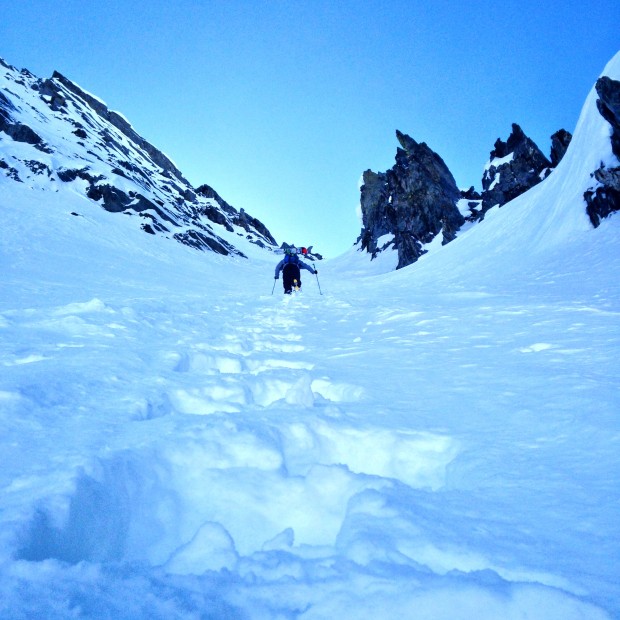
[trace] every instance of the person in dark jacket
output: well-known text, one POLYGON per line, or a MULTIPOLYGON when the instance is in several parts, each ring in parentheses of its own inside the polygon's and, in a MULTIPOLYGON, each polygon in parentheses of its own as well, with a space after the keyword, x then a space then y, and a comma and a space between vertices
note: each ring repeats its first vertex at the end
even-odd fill
POLYGON ((314 274, 318 273, 316 269, 300 260, 298 256, 296 248, 287 248, 285 256, 278 264, 275 269, 275 280, 279 279, 279 275, 282 270, 283 276, 283 286, 285 294, 291 294, 294 287, 298 291, 301 287, 301 283, 300 268, 306 269, 314 274))

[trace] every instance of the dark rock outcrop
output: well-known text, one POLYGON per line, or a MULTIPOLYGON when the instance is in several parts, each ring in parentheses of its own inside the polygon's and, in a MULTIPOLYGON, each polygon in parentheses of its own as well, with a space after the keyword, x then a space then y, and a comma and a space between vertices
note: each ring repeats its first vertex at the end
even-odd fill
POLYGON ((43 141, 39 135, 28 126, 16 121, 12 117, 12 112, 16 111, 15 107, 9 99, 0 91, 0 132, 4 132, 14 140, 18 142, 22 142, 36 146, 41 145, 43 141))
POLYGON ((472 185, 468 190, 461 190, 460 212, 464 215, 466 221, 471 222, 479 222, 482 218, 482 197, 480 193, 476 191, 472 185))
POLYGON ((597 108, 605 120, 610 123, 612 130, 611 143, 613 152, 620 160, 620 82, 611 79, 605 76, 597 80, 596 89, 598 95, 597 108))
POLYGON ((511 134, 506 142, 498 138, 490 155, 490 160, 482 179, 482 213, 496 205, 503 205, 527 191, 544 179, 552 165, 532 140, 526 136, 519 125, 513 123, 511 134))
POLYGON ((16 110, 15 106, 12 103, 0 90, 0 131, 6 131, 5 127, 11 124, 11 112, 16 110))
POLYGON ((443 160, 424 143, 419 143, 397 130, 396 135, 401 147, 397 149, 396 162, 393 168, 384 173, 376 173, 370 170, 364 172, 361 190, 361 205, 363 228, 358 241, 363 249, 369 252, 373 258, 380 252, 390 247, 398 251, 398 269, 413 263, 426 251, 423 246, 442 233, 442 245, 453 240, 464 219, 456 205, 461 196, 453 177, 443 160))
POLYGON ((551 138, 552 143, 550 157, 551 155, 551 164, 555 169, 564 156, 572 138, 572 134, 564 129, 561 129, 552 135, 551 138))
POLYGON ((4 170, 7 177, 18 182, 22 182, 22 180, 20 179, 18 171, 2 159, 0 159, 0 170, 4 170))
MULTIPOLYGON (((607 167, 603 163, 592 175, 598 185, 587 190, 583 195, 587 205, 586 211, 594 227, 598 227, 602 219, 615 212, 620 210, 620 166, 607 167)), ((613 80, 608 77, 601 77, 596 84, 596 89, 598 96, 597 107, 602 116, 611 126, 611 147, 615 156, 620 160, 620 82, 613 80)))
POLYGON ((592 224, 595 228, 599 226, 602 220, 615 212, 620 210, 620 167, 607 168, 603 165, 591 175, 599 183, 598 187, 589 189, 583 195, 587 205, 586 210, 592 224))

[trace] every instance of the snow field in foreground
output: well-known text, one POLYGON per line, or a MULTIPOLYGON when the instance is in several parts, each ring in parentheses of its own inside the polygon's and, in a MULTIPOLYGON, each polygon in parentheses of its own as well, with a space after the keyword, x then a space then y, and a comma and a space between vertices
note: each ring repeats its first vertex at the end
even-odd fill
MULTIPOLYGON (((597 370, 609 366, 619 341, 614 299, 553 299, 557 288, 541 285, 530 303, 519 290, 499 296, 479 292, 426 296, 403 287, 388 293, 379 287, 320 296, 308 286, 299 298, 261 295, 254 269, 255 295, 230 291, 224 295, 137 299, 119 304, 115 292, 44 309, 1 311, 5 335, 3 406, 6 435, 4 559, 7 609, 25 608, 21 592, 32 592, 46 609, 58 605, 58 618, 77 605, 87 617, 104 608, 114 617, 189 617, 198 610, 212 610, 212 617, 236 617, 243 608, 254 617, 334 617, 354 608, 356 617, 367 617, 383 608, 387 618, 412 609, 427 618, 482 617, 607 617, 569 594, 601 601, 615 599, 613 583, 605 579, 618 559, 613 527, 614 477, 618 463, 612 435, 617 399, 613 382, 597 370), (139 604, 132 593, 138 582, 149 595, 139 604), (28 464, 23 461, 24 441, 30 446, 28 464)), ((328 291, 337 283, 329 267, 322 278, 328 291)))

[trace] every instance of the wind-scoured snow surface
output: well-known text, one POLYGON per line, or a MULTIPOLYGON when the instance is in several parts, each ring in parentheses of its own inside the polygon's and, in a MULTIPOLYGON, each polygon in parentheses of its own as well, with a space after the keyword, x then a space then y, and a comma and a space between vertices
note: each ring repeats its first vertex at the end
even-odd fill
MULTIPOLYGON (((590 96, 565 159, 548 179, 507 206, 488 212, 485 221, 411 267, 383 275, 356 250, 319 268, 320 281, 304 270, 302 294, 284 298, 279 281, 271 296, 274 260, 249 246, 250 261, 195 252, 165 239, 144 234, 76 194, 42 194, 12 182, 1 187, 0 398, 1 445, 0 608, 1 618, 176 618, 305 619, 364 618, 593 620, 620 617, 620 369, 619 217, 611 217, 594 231, 588 223, 582 196, 601 160, 612 161, 608 128, 590 96)), ((620 78, 618 58, 605 69, 610 77, 620 78)))

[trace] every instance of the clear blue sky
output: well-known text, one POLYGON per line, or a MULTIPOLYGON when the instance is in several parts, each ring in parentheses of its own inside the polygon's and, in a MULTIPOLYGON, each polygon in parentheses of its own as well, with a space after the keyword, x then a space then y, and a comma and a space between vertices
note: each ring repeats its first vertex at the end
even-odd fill
POLYGON ((548 156, 551 134, 561 128, 573 131, 586 95, 609 59, 620 49, 620 4, 619 0, 469 2, 461 0, 358 1, 120 0, 87 3, 80 0, 3 0, 0 4, 0 55, 9 63, 47 78, 56 69, 125 115, 139 133, 170 156, 193 185, 210 184, 235 208, 244 208, 267 225, 279 241, 313 245, 330 258, 352 246, 361 229, 356 214, 360 177, 365 168, 383 172, 394 164, 396 128, 431 146, 446 162, 461 187, 480 186, 482 170, 497 137, 507 139, 513 122, 517 122, 548 156))

